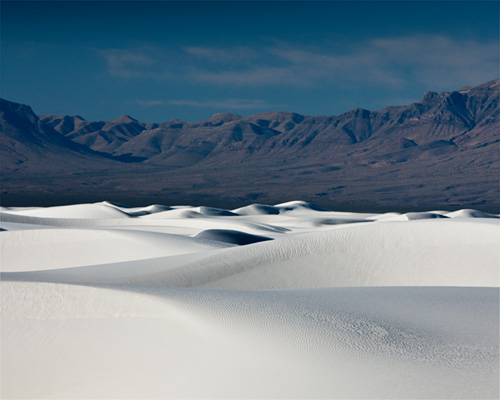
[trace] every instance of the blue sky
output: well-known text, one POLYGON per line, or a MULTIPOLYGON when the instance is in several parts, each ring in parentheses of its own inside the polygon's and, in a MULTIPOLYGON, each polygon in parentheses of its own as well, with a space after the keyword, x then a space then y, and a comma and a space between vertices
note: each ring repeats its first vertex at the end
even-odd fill
POLYGON ((37 114, 80 115, 88 120, 110 120, 125 113, 145 122, 161 122, 177 118, 188 121, 202 120, 218 112, 232 112, 243 115, 276 110, 292 111, 308 115, 336 115, 355 107, 376 110, 388 105, 408 104, 419 100, 424 92, 429 90, 448 91, 498 78, 499 72, 499 2, 431 1, 261 2, 199 2, 67 1, 53 2, 1 1, 1 97, 30 105, 37 114))

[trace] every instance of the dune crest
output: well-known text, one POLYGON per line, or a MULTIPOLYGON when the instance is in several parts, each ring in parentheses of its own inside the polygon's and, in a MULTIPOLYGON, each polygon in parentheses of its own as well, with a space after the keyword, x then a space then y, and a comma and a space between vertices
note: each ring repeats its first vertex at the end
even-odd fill
POLYGON ((500 257, 499 216, 474 210, 436 211, 413 213, 356 213, 328 211, 301 200, 274 205, 256 204, 232 210, 203 207, 154 205, 135 208, 109 202, 42 208, 2 208, 0 221, 2 254, 1 285, 2 331, 1 398, 366 398, 499 398, 499 273, 500 257))

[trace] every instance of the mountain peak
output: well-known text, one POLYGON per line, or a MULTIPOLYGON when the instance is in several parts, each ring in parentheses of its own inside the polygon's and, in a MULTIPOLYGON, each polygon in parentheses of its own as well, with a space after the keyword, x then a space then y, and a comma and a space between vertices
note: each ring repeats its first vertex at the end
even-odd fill
POLYGON ((138 122, 138 120, 126 114, 122 114, 120 117, 114 120, 113 120, 109 122, 120 123, 125 123, 138 122))
POLYGON ((424 94, 422 98, 418 103, 426 105, 433 107, 434 106, 440 102, 450 94, 449 92, 441 92, 429 91, 425 93, 424 94))
POLYGON ((500 87, 500 78, 496 78, 498 79, 494 79, 483 84, 478 86, 478 88, 485 88, 483 87, 490 88, 494 88, 498 90, 500 87))
POLYGON ((228 122, 241 119, 242 118, 240 115, 232 113, 216 113, 211 116, 211 117, 206 120, 209 121, 215 121, 213 120, 219 121, 223 121, 228 122))
POLYGON ((230 113, 216 113, 209 118, 203 121, 201 121, 201 124, 205 126, 218 126, 231 122, 240 120, 242 117, 236 114, 230 113))
POLYGON ((22 115, 31 119, 38 119, 38 116, 34 112, 30 106, 24 104, 12 102, 5 99, 0 98, 0 111, 7 112, 13 112, 22 115))

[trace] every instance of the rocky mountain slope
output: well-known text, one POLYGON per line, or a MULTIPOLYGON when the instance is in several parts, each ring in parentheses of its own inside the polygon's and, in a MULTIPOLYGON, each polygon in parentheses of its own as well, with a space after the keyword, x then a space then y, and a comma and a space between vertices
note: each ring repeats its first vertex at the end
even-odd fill
POLYGON ((96 200, 110 195, 119 200, 144 201, 149 198, 171 203, 177 200, 201 201, 223 205, 251 201, 274 202, 300 197, 331 207, 335 206, 380 208, 397 205, 417 208, 432 204, 443 207, 470 206, 497 207, 500 137, 499 79, 474 87, 468 87, 449 93, 427 92, 418 103, 375 111, 355 109, 338 116, 307 116, 285 112, 267 112, 246 117, 222 113, 200 122, 171 121, 160 123, 143 123, 125 114, 116 120, 91 122, 77 116, 35 116, 29 107, 4 101, 0 102, 2 139, 2 168, 4 188, 2 199, 19 199, 20 185, 15 184, 16 176, 25 176, 32 190, 23 189, 26 197, 37 199, 36 191, 52 194, 40 196, 54 202, 70 188, 74 196, 83 195, 96 200), (46 185, 29 179, 34 170, 44 172, 49 181, 46 185))
POLYGON ((2 171, 3 177, 8 177, 11 173, 21 174, 25 172, 35 172, 44 173, 48 171, 58 171, 64 173, 71 169, 78 170, 83 163, 87 169, 98 169, 108 166, 114 165, 113 158, 110 154, 97 152, 62 135, 40 119, 29 106, 15 103, 0 99, 0 118, 1 146, 0 150, 2 171))
POLYGON ((375 151, 385 153, 421 146, 427 149, 463 144, 473 137, 479 143, 494 141, 495 128, 493 123, 498 120, 498 80, 473 88, 467 88, 451 93, 427 92, 420 102, 408 106, 390 107, 374 112, 362 109, 355 109, 336 117, 312 117, 283 112, 270 112, 243 117, 233 114, 217 114, 204 121, 191 123, 175 120, 159 124, 145 124, 125 115, 113 121, 88 122, 79 117, 42 116, 42 121, 73 141, 87 146, 93 150, 119 156, 133 156, 140 160, 162 165, 184 166, 210 160, 221 162, 217 158, 221 156, 226 161, 240 161, 275 155, 295 156, 304 152, 328 159, 328 151, 355 145, 375 151))

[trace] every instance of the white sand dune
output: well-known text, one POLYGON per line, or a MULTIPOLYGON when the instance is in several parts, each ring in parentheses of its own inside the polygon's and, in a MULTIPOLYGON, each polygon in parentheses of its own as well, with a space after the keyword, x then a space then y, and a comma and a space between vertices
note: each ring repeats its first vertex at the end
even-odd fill
POLYGON ((133 209, 109 202, 61 207, 1 209, 1 260, 1 398, 136 398, 499 398, 499 302, 500 228, 498 216, 470 210, 399 214, 342 213, 322 210, 305 202, 295 201, 272 206, 254 205, 233 210, 183 206, 177 207, 152 206, 133 209))
POLYGON ((141 260, 157 257, 190 253, 213 248, 226 248, 229 244, 165 233, 117 229, 42 229, 38 229, 6 231, 2 240, 2 260, 5 264, 1 271, 19 271, 53 269, 107 263, 130 260, 141 260))

